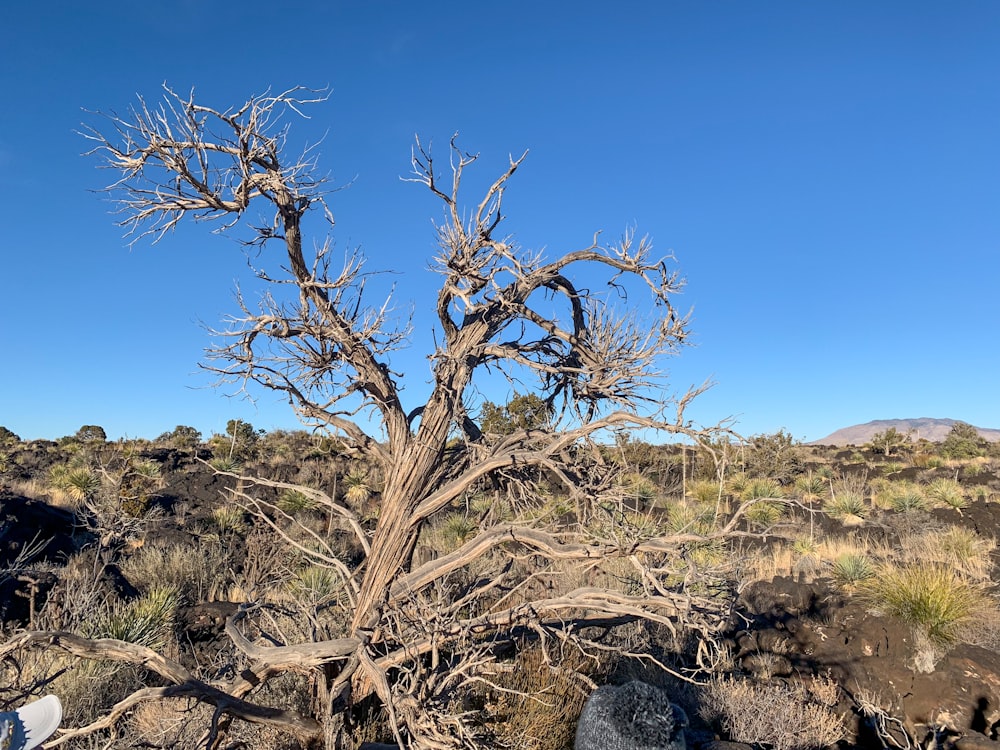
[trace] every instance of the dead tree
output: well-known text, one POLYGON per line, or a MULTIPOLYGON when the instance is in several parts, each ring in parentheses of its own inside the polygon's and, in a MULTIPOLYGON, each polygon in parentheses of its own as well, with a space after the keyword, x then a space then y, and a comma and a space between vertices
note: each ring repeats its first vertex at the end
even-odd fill
MULTIPOLYGON (((688 317, 674 306, 682 283, 669 258, 656 258, 649 240, 628 232, 616 243, 604 244, 598 235, 580 249, 550 255, 523 250, 503 228, 503 195, 525 156, 510 159, 504 171, 469 209, 459 200, 463 177, 477 159, 452 141, 445 175, 418 139, 413 151, 411 180, 429 190, 445 207, 433 268, 442 276, 436 300, 436 346, 430 354, 433 388, 425 404, 406 404, 388 355, 408 342, 409 321, 395 322, 391 300, 369 301, 363 259, 357 252, 336 263, 331 241, 306 242, 304 224, 334 223, 312 150, 289 159, 283 118, 324 96, 301 88, 255 97, 236 109, 213 109, 168 89, 156 107, 141 100, 126 116, 109 115, 110 128, 89 130, 93 153, 121 177, 109 187, 121 210, 121 224, 133 238, 159 239, 185 218, 215 222, 218 228, 253 232, 242 241, 261 248, 281 247, 282 263, 261 251, 257 276, 270 289, 255 306, 238 296, 240 311, 219 334, 205 365, 226 380, 282 392, 304 423, 335 435, 381 472, 380 516, 372 533, 348 502, 311 487, 294 487, 339 516, 365 554, 356 567, 340 560, 320 534, 288 531, 292 522, 255 489, 293 487, 264 477, 241 476, 239 499, 314 563, 337 570, 344 580, 350 624, 340 637, 265 647, 247 637, 243 615, 230 621, 226 632, 254 666, 228 685, 202 684, 180 667, 139 650, 48 634, 22 638, 17 647, 41 644, 83 655, 116 653, 149 664, 178 694, 197 695, 224 714, 250 721, 284 722, 296 736, 311 736, 344 705, 344 696, 371 688, 385 705, 400 743, 431 747, 474 746, 475 738, 442 708, 447 694, 488 674, 497 642, 517 632, 586 646, 586 625, 642 620, 671 629, 688 628, 710 637, 723 622, 719 601, 692 594, 681 560, 684 544, 705 541, 706 535, 640 527, 606 509, 609 523, 586 524, 588 513, 621 495, 611 466, 601 463, 599 441, 626 430, 652 430, 699 440, 713 433, 690 424, 683 412, 701 387, 671 398, 665 389, 664 359, 679 352, 688 333, 688 317), (580 522, 571 528, 521 519, 488 526, 449 554, 421 565, 412 563, 418 537, 430 519, 495 473, 528 466, 540 470, 580 504, 580 522), (477 379, 487 371, 541 396, 554 417, 542 426, 487 437, 476 427, 477 379), (319 674, 323 704, 314 718, 251 705, 254 687, 287 668, 319 674), (636 571, 637 591, 618 591, 593 571, 611 558, 621 558, 636 571), (563 589, 538 584, 558 566, 588 569, 593 581, 563 589), (603 274, 601 293, 580 287, 578 270, 603 274), (485 560, 497 567, 495 576, 456 575, 485 560), (253 205, 274 219, 254 227, 244 219, 253 205)), ((738 534, 738 516, 707 535, 715 539, 738 534)), ((130 701, 159 698, 162 691, 124 699, 130 701)), ((205 746, 219 741, 215 722, 205 746)))

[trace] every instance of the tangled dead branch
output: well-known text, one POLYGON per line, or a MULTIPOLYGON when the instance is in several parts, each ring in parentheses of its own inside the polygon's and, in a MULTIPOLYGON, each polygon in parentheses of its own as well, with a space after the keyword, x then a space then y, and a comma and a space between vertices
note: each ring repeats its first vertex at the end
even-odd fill
MULTIPOLYGON (((251 203, 270 208, 274 220, 252 230, 248 245, 281 247, 286 261, 256 272, 266 289, 255 308, 238 295, 239 312, 218 335, 205 366, 224 380, 282 392, 305 423, 334 435, 382 476, 378 520, 371 529, 347 500, 312 488, 237 473, 232 497, 311 565, 337 572, 345 593, 323 607, 344 609, 343 628, 334 638, 314 633, 307 642, 258 642, 264 632, 250 605, 226 624, 226 634, 251 665, 230 681, 200 682, 178 664, 134 644, 91 641, 60 633, 29 633, 7 642, 3 654, 30 647, 60 649, 82 658, 116 659, 149 669, 166 685, 137 691, 112 708, 99 727, 115 722, 133 703, 170 695, 195 696, 230 717, 279 725, 307 743, 329 735, 319 727, 374 692, 403 747, 474 747, 478 741, 475 718, 460 707, 459 694, 485 681, 516 639, 526 637, 595 654, 606 648, 599 634, 618 624, 640 621, 676 634, 683 629, 710 643, 726 619, 728 600, 693 578, 685 546, 741 535, 739 512, 707 534, 672 533, 653 519, 633 523, 623 506, 615 468, 602 459, 601 440, 614 433, 640 429, 708 445, 721 430, 692 425, 684 411, 705 386, 672 397, 666 389, 663 362, 686 344, 689 317, 674 306, 683 283, 670 258, 655 257, 650 239, 629 233, 606 245, 597 234, 580 248, 550 255, 524 250, 502 230, 504 193, 526 156, 515 157, 470 211, 460 198, 463 176, 479 158, 450 143, 450 179, 442 180, 430 150, 417 141, 412 157, 413 177, 444 204, 434 269, 442 278, 434 307, 439 341, 429 356, 434 384, 425 404, 403 405, 401 376, 389 366, 389 355, 409 341, 410 323, 395 324, 392 300, 368 301, 364 260, 357 252, 335 265, 330 239, 305 244, 302 229, 311 213, 334 225, 311 149, 287 161, 285 117, 326 97, 302 88, 252 98, 235 109, 212 109, 167 88, 158 108, 141 100, 126 116, 110 115, 110 130, 88 129, 95 154, 121 177, 110 185, 130 236, 158 241, 186 217, 217 222, 222 231, 238 226, 251 203), (544 486, 557 487, 575 503, 575 522, 554 522, 537 516, 481 528, 451 552, 415 565, 414 549, 439 516, 478 488, 500 477, 523 498, 538 498, 544 486), (552 417, 544 424, 487 437, 476 426, 480 377, 500 373, 512 384, 530 383, 552 417), (291 488, 328 510, 354 540, 360 559, 345 560, 324 536, 278 508, 272 493, 291 488), (286 669, 308 673, 316 686, 313 716, 247 703, 258 687, 286 669), (618 508, 608 516, 618 529, 587 527, 600 507, 618 508), (576 278, 603 272, 606 292, 595 293, 576 278), (362 415, 373 415, 378 430, 370 434, 362 415)), ((203 746, 221 741, 215 720, 203 746)), ((70 732, 73 736, 97 730, 96 724, 70 732)))

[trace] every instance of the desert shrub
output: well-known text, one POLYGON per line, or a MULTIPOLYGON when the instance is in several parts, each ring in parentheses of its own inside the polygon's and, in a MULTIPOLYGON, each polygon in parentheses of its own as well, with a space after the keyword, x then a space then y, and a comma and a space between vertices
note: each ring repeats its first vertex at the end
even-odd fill
POLYGON ((891 461, 882 465, 881 470, 886 477, 901 472, 906 466, 900 462, 895 461, 891 461))
MULTIPOLYGON (((485 523, 500 523, 510 521, 513 517, 513 511, 509 499, 499 494, 476 493, 468 501, 468 507, 471 513, 485 523)), ((564 497, 558 497, 553 499, 557 505, 563 503, 564 497)), ((559 508, 553 507, 552 509, 555 513, 559 508)), ((570 510, 577 510, 574 504, 570 510)))
POLYGON ((739 494, 740 500, 747 501, 768 498, 781 498, 784 494, 782 487, 776 480, 764 477, 752 477, 746 483, 739 494))
POLYGON ((133 455, 124 455, 115 471, 107 474, 108 484, 108 491, 117 494, 123 512, 134 518, 139 518, 145 515, 149 508, 153 493, 162 486, 162 479, 159 465, 151 460, 136 459, 133 455))
POLYGON ((365 503, 376 491, 375 483, 370 477, 367 471, 356 469, 346 475, 343 480, 345 499, 357 507, 365 503))
POLYGON ((287 584, 287 589, 297 602, 312 608, 319 608, 337 599, 344 590, 344 578, 331 568, 314 565, 310 565, 297 571, 287 584))
POLYGON ((161 444, 167 444, 178 449, 190 449, 196 447, 201 440, 201 432, 194 427, 183 425, 177 425, 173 431, 163 433, 156 438, 155 442, 161 444))
POLYGON ((630 472, 625 474, 621 478, 620 483, 627 497, 638 501, 642 504, 649 504, 656 498, 656 486, 650 479, 639 473, 630 472))
POLYGON ((977 614, 982 593, 948 566, 920 563, 908 566, 885 565, 865 585, 866 595, 876 608, 913 626, 937 644, 947 644, 954 641, 957 627, 977 614))
POLYGON ((1 425, 0 426, 0 447, 9 448, 14 446, 21 442, 21 437, 6 427, 1 425))
POLYGON ((686 496, 691 498, 697 502, 702 504, 715 503, 719 500, 721 488, 719 482, 713 480, 701 479, 688 482, 686 488, 686 496))
POLYGON ((243 508, 235 505, 220 505, 213 509, 211 515, 212 522, 221 533, 241 533, 245 527, 245 512, 243 508))
POLYGON ((854 585, 872 578, 876 573, 876 567, 867 555, 854 553, 846 553, 839 556, 833 564, 832 572, 835 579, 841 583, 849 585, 854 585))
POLYGON ((79 503, 87 500, 94 496, 100 488, 101 484, 99 476, 89 468, 84 466, 73 467, 61 465, 57 465, 50 470, 49 479, 52 487, 64 493, 75 502, 79 503))
POLYGON ((227 555, 228 548, 220 544, 198 543, 189 545, 177 544, 167 547, 152 545, 141 548, 124 560, 121 565, 123 574, 138 590, 148 592, 160 586, 174 587, 183 601, 193 603, 211 600, 227 586, 230 576, 231 561, 227 555))
POLYGON ((82 425, 73 437, 77 441, 83 443, 103 443, 107 441, 107 436, 104 428, 98 425, 82 425))
POLYGON ((970 478, 977 477, 989 473, 990 468, 986 459, 984 458, 979 458, 963 464, 961 469, 962 475, 970 478))
POLYGON ((921 486, 911 482, 900 482, 891 484, 886 488, 885 495, 890 507, 895 511, 903 513, 916 510, 925 510, 928 506, 927 499, 921 486))
POLYGON ((945 478, 940 478, 933 481, 925 490, 926 495, 932 502, 958 509, 967 507, 968 499, 963 488, 959 482, 945 478))
POLYGON ((592 539, 605 543, 612 543, 621 548, 629 548, 640 542, 665 534, 665 528, 655 519, 643 513, 624 511, 616 507, 604 506, 597 511, 585 530, 592 539))
POLYGON ((513 663, 490 680, 485 696, 492 720, 490 725, 498 746, 532 750, 571 750, 577 721, 590 690, 586 682, 576 674, 603 671, 600 663, 584 656, 573 649, 564 650, 558 661, 536 644, 519 648, 513 663))
POLYGON ((754 503, 746 509, 745 516, 751 522, 761 525, 771 525, 781 518, 785 510, 785 504, 770 500, 783 497, 783 489, 776 480, 764 477, 752 477, 747 481, 740 494, 740 500, 754 503))
POLYGON ((827 479, 815 473, 810 473, 796 478, 794 485, 795 491, 800 498, 806 502, 812 502, 825 497, 829 494, 829 490, 830 486, 827 479))
POLYGON ((264 434, 264 430, 256 431, 251 423, 237 419, 232 419, 227 422, 225 435, 215 434, 209 439, 208 444, 216 458, 223 457, 240 462, 249 461, 257 457, 260 437, 264 434))
POLYGON ((981 437, 975 427, 967 423, 959 421, 955 423, 941 445, 941 452, 945 457, 953 459, 964 459, 984 456, 986 452, 987 441, 981 437))
POLYGON ((868 514, 868 508, 863 496, 852 490, 845 490, 839 493, 835 492, 824 504, 823 508, 830 516, 847 522, 863 520, 868 514))
POLYGON ((744 473, 737 473, 727 477, 725 484, 725 492, 736 497, 741 497, 750 479, 748 475, 744 473))
POLYGON ((300 512, 314 509, 316 505, 314 500, 302 492, 294 489, 285 489, 280 493, 277 503, 277 507, 284 512, 290 515, 294 515, 300 512))
POLYGON ((208 463, 215 471, 231 473, 239 473, 242 469, 242 463, 238 459, 224 455, 212 458, 208 463))
POLYGON ((746 510, 745 517, 754 524, 762 526, 768 526, 774 524, 782 518, 786 507, 781 503, 770 501, 762 500, 756 502, 746 510))
POLYGON ((899 450, 910 441, 910 436, 904 433, 900 433, 895 427, 889 427, 887 430, 875 433, 868 445, 873 451, 881 453, 888 456, 899 450))
POLYGON ((720 728, 733 741, 766 745, 777 750, 802 750, 830 746, 845 736, 846 727, 835 711, 838 690, 835 684, 827 678, 817 677, 808 682, 789 684, 758 684, 746 679, 726 678, 713 680, 703 690, 700 711, 703 718, 720 728))
POLYGON ((705 535, 711 532, 715 526, 714 506, 706 505, 701 506, 683 503, 677 503, 670 506, 667 512, 667 529, 672 533, 687 533, 705 535))
POLYGON ((981 580, 989 580, 993 565, 991 555, 996 546, 995 540, 981 536, 973 529, 957 526, 951 526, 944 529, 930 530, 917 541, 923 553, 928 559, 952 566, 958 571, 974 579, 981 580))
POLYGON ((445 516, 440 523, 439 529, 440 537, 447 551, 453 551, 470 539, 478 530, 477 524, 463 513, 455 512, 445 516))
POLYGON ((801 462, 797 444, 789 433, 779 429, 777 433, 756 435, 750 438, 745 452, 744 465, 745 473, 752 477, 768 477, 782 482, 788 480, 801 471, 801 462))
POLYGON ((91 638, 111 638, 142 645, 155 650, 163 647, 172 631, 178 600, 176 588, 162 586, 151 590, 136 599, 126 602, 116 602, 98 613, 85 625, 84 634, 91 638))

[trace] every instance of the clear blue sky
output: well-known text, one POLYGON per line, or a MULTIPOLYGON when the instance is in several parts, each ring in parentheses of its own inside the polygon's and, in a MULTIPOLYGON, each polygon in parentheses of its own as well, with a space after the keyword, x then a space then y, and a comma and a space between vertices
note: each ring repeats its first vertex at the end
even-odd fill
MULTIPOLYGON (((426 310, 437 278, 425 268, 435 248, 431 221, 441 209, 419 186, 403 183, 414 133, 443 146, 456 130, 465 149, 482 153, 478 177, 492 179, 509 154, 531 149, 508 194, 508 227, 525 246, 560 251, 585 246, 597 228, 615 237, 631 224, 675 256, 689 283, 680 305, 693 307, 695 344, 670 366, 678 389, 711 378, 718 384, 691 409, 702 423, 733 416, 744 435, 787 429, 798 439, 813 440, 844 426, 874 419, 933 416, 1000 429, 1000 2, 972 1, 686 2, 337 2, 5 2, 0 9, 0 250, 0 422, 25 438, 66 436, 85 423, 103 424, 110 436, 151 436, 187 423, 209 434, 235 416, 267 429, 297 426, 287 406, 264 394, 255 404, 225 397, 197 367, 211 325, 233 310, 233 285, 248 273, 237 245, 199 225, 129 250, 99 189, 111 176, 82 155, 87 143, 73 131, 98 120, 84 110, 126 110, 138 93, 155 100, 164 81, 222 109, 268 87, 331 86, 330 99, 292 127, 292 142, 326 133, 321 161, 336 183, 353 185, 333 196, 338 248, 362 245, 372 267, 397 270, 402 305, 426 310)), ((424 348, 393 365, 407 370, 415 398, 428 374, 424 348)))

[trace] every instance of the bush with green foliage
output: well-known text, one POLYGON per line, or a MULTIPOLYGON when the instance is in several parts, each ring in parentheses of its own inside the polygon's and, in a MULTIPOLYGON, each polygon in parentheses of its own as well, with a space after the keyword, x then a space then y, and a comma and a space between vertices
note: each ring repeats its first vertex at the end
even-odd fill
POLYGON ((960 483, 952 479, 944 478, 938 478, 931 482, 925 490, 926 496, 933 502, 959 510, 968 506, 968 498, 964 489, 960 483))
POLYGON ((938 564, 919 564, 905 567, 890 565, 883 566, 866 584, 866 593, 871 602, 879 609, 919 629, 931 640, 939 644, 949 644, 955 640, 957 627, 972 618, 979 612, 983 593, 964 579, 950 567, 938 564))
POLYGON ((201 440, 201 432, 194 427, 183 425, 178 425, 172 431, 163 433, 157 437, 155 442, 160 443, 165 443, 175 448, 182 449, 191 449, 197 446, 201 440))
POLYGON ((869 443, 869 447, 875 452, 889 456, 897 452, 904 446, 910 442, 910 435, 900 432, 894 427, 890 427, 884 431, 878 432, 873 435, 869 443))
POLYGON ((802 471, 802 464, 798 449, 798 444, 788 432, 780 430, 772 434, 762 434, 751 437, 746 447, 744 462, 744 472, 752 477, 767 477, 783 483, 789 481, 802 471))
POLYGON ((941 446, 941 453, 948 458, 955 459, 964 459, 980 457, 986 455, 988 443, 978 432, 975 427, 967 423, 959 421, 954 424, 941 446))
POLYGON ((224 435, 215 434, 209 439, 209 445, 215 458, 222 458, 241 463, 252 460, 257 456, 259 440, 264 431, 256 431, 251 423, 237 419, 232 419, 227 422, 226 431, 224 435))
POLYGON ((859 553, 846 553, 839 556, 834 562, 832 572, 835 579, 844 584, 853 585, 869 580, 876 574, 876 567, 867 555, 859 553))
POLYGON ((552 417, 552 406, 535 394, 516 394, 504 405, 498 405, 488 401, 484 402, 481 411, 480 429, 483 433, 504 436, 524 429, 541 429, 548 425, 552 417))
POLYGON ((890 507, 897 512, 904 512, 927 509, 928 502, 922 486, 912 482, 896 482, 887 486, 886 493, 890 507))
POLYGON ((107 441, 107 436, 104 428, 98 425, 82 425, 74 436, 75 440, 82 443, 102 443, 107 441))

